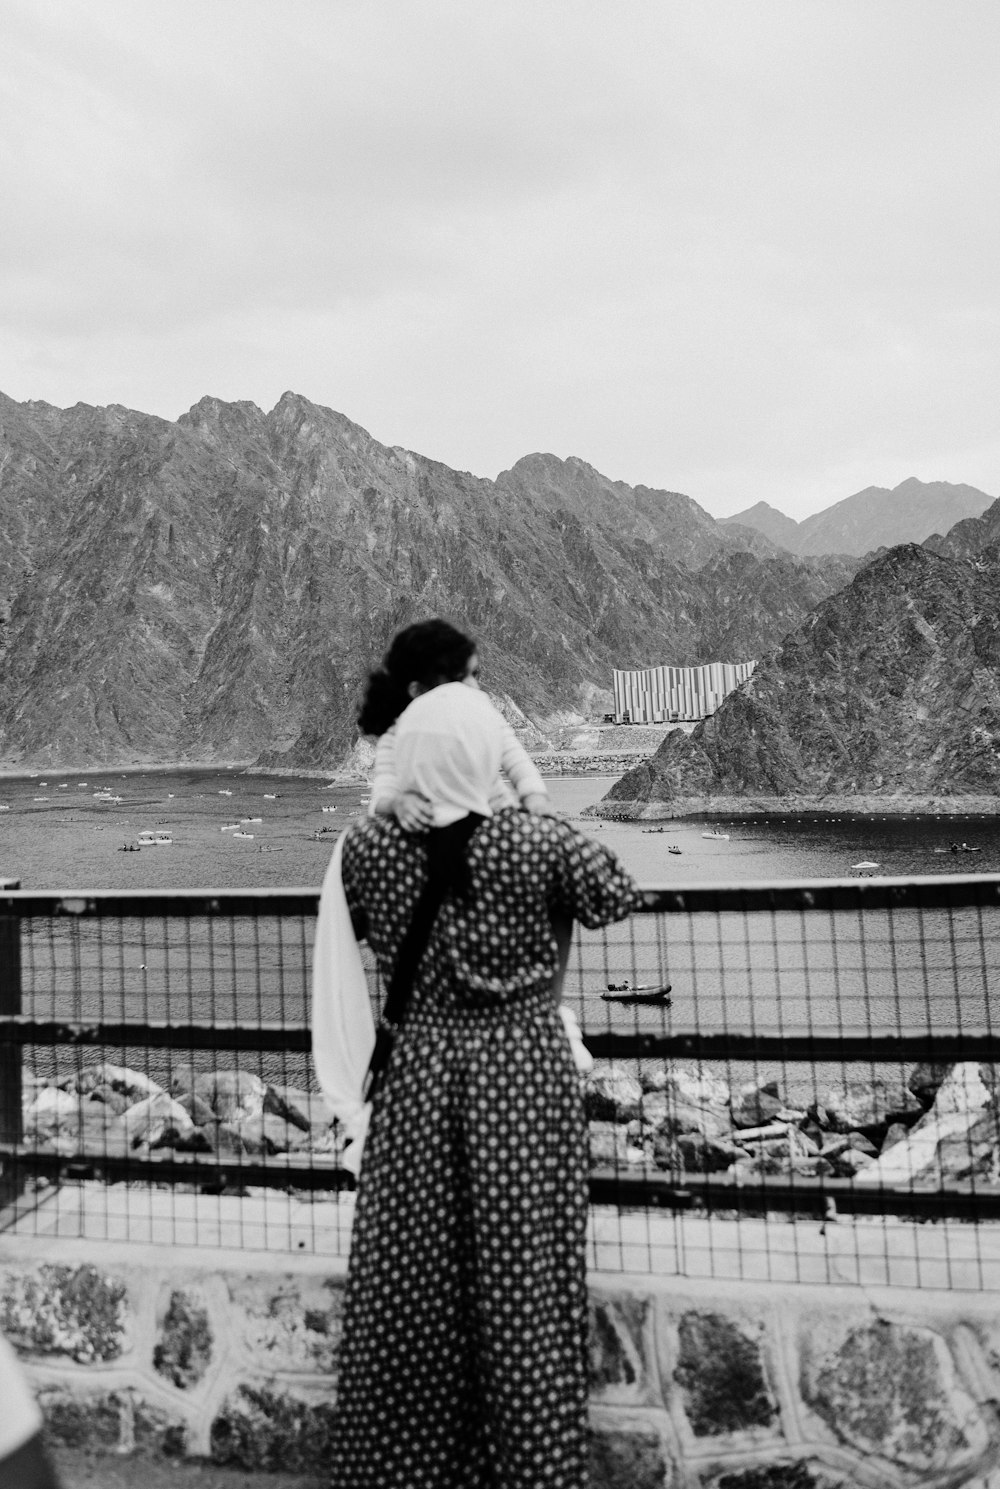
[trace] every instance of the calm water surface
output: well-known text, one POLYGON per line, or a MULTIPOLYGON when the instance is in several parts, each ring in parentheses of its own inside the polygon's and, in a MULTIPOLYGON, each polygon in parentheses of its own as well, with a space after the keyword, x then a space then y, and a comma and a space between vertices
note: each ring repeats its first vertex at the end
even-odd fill
MULTIPOLYGON (((219 771, 177 771, 123 774, 107 772, 0 780, 0 855, 0 875, 19 878, 24 889, 236 888, 318 886, 328 861, 334 835, 315 841, 316 831, 344 826, 364 814, 365 787, 327 786, 323 780, 219 771), (173 845, 128 853, 117 851, 144 831, 169 831, 173 845), (221 828, 235 824, 252 837, 238 839, 221 828), (109 789, 121 801, 99 801, 92 793, 109 789)), ((793 819, 725 824, 691 821, 665 824, 665 833, 646 833, 639 824, 597 823, 578 815, 605 794, 615 777, 552 778, 547 784, 555 806, 614 850, 641 882, 669 884, 851 876, 859 862, 878 862, 881 874, 1000 873, 1000 818, 932 818, 793 819), (703 839, 703 830, 728 831, 729 841, 703 839), (951 854, 953 840, 979 851, 951 854)))

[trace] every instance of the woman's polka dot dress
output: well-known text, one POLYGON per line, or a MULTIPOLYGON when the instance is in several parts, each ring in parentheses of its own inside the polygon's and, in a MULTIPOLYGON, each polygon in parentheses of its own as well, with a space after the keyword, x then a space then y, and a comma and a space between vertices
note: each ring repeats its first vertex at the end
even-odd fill
MULTIPOLYGON (((338 1489, 582 1489, 586 1481, 586 1130, 577 1075, 550 987, 556 956, 550 916, 560 912, 593 927, 624 917, 632 906, 636 886, 612 854, 560 821, 511 809, 482 824, 469 846, 469 891, 444 901, 374 1107, 360 1178, 340 1353, 332 1484, 338 1489)), ((390 820, 373 819, 348 834, 342 874, 351 913, 363 921, 384 975, 389 974, 424 879, 425 849, 390 820)))

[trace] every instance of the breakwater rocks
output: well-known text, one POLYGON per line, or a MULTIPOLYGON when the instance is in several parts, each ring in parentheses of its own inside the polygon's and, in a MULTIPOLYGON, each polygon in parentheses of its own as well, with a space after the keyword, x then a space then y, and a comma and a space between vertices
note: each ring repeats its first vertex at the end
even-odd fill
POLYGON ((763 817, 793 818, 806 816, 831 817, 939 816, 943 817, 1000 816, 1000 795, 928 796, 892 794, 886 795, 775 796, 727 795, 676 796, 668 800, 615 799, 610 796, 584 810, 584 816, 623 821, 656 821, 686 818, 706 818, 730 820, 763 817))
POLYGON ((144 1156, 155 1150, 226 1157, 307 1154, 329 1165, 336 1160, 343 1143, 320 1097, 294 1087, 271 1085, 249 1070, 176 1071, 166 1087, 132 1068, 101 1062, 56 1082, 23 1075, 24 1145, 68 1156, 144 1156))
MULTIPOLYGON (((1000 1078, 993 1067, 970 1062, 948 1066, 918 1065, 904 1078, 875 1077, 865 1083, 830 1087, 805 1106, 792 1106, 768 1076, 734 1089, 716 1075, 660 1064, 599 1062, 583 1082, 594 1168, 646 1166, 679 1174, 727 1173, 741 1181, 772 1174, 850 1177, 861 1183, 909 1184, 942 1178, 1000 1182, 1000 1078)), ((146 1155, 159 1150, 226 1157, 297 1155, 302 1162, 336 1168, 344 1141, 320 1097, 299 1088, 272 1086, 250 1071, 175 1072, 166 1088, 138 1071, 105 1062, 89 1066, 58 1084, 24 1075, 24 1140, 27 1147, 67 1156, 146 1155)))
POLYGON ((592 1163, 596 1167, 653 1167, 679 1175, 720 1173, 747 1182, 766 1175, 851 1177, 859 1184, 899 1186, 955 1179, 1000 1186, 1000 1071, 977 1062, 915 1066, 908 1075, 829 1087, 805 1107, 787 1103, 776 1080, 765 1076, 735 1089, 713 1074, 660 1065, 632 1067, 600 1062, 588 1076, 585 1089, 592 1163))

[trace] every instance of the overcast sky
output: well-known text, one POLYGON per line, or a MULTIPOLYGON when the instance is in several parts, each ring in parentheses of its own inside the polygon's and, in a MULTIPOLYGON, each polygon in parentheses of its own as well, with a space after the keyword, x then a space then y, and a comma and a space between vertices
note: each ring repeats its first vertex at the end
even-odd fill
POLYGON ((685 492, 720 517, 763 499, 799 519, 871 484, 892 486, 911 475, 1000 491, 1000 4, 978 0, 499 0, 0 0, 0 389, 17 400, 127 405, 173 419, 206 393, 270 408, 287 388, 341 411, 380 439, 490 477, 533 450, 580 456, 611 477, 685 492))

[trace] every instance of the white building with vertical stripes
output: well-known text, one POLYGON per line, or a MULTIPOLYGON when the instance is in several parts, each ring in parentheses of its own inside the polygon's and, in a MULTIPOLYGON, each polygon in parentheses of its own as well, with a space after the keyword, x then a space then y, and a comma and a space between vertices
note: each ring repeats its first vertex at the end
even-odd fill
POLYGON ((709 663, 693 667, 660 666, 656 668, 612 671, 616 722, 649 723, 700 720, 714 713, 726 696, 748 678, 754 670, 756 661, 738 663, 709 663))

